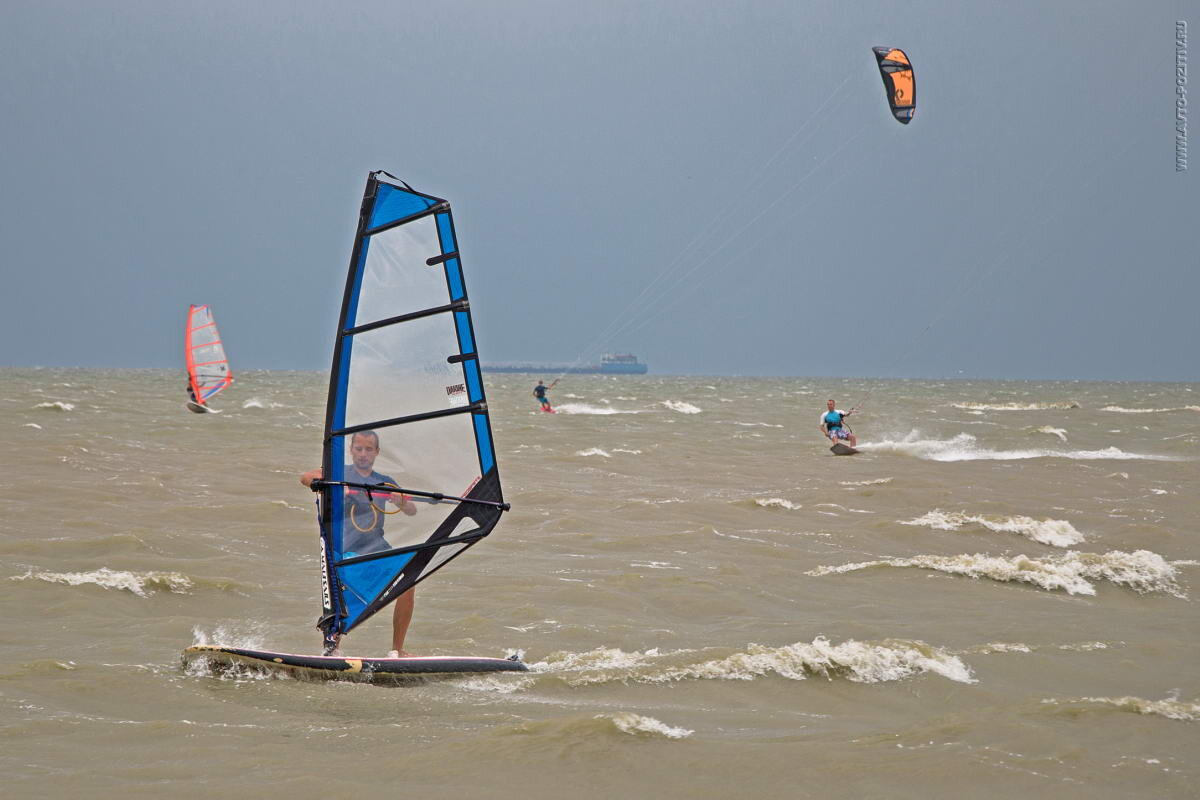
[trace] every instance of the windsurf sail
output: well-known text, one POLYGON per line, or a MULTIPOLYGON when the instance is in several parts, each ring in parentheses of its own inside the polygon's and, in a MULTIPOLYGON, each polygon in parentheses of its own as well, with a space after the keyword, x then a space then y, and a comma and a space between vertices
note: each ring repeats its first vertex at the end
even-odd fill
POLYGON ((201 406, 231 384, 233 379, 224 348, 209 305, 189 305, 185 330, 185 360, 191 399, 201 406))
POLYGON ((503 501, 474 331, 449 202, 417 191, 388 173, 375 171, 367 180, 341 310, 330 379, 322 458, 323 480, 316 481, 324 562, 323 611, 320 624, 329 645, 491 532, 508 506, 503 501))
POLYGON ((887 98, 894 117, 902 124, 909 124, 915 113, 915 78, 912 64, 904 51, 897 48, 885 47, 874 47, 873 49, 884 85, 887 98))

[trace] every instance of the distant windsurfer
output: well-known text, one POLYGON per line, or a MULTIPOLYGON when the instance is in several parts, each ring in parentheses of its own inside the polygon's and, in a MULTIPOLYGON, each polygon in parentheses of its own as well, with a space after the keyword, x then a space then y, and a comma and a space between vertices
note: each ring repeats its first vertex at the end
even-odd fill
POLYGON ((553 381, 549 386, 545 386, 542 380, 539 380, 537 385, 533 391, 533 396, 538 399, 541 405, 541 410, 548 412, 553 412, 547 393, 557 384, 557 380, 553 381))
MULTIPOLYGON (((389 502, 409 517, 417 513, 417 506, 404 494, 399 492, 373 491, 369 495, 365 490, 355 487, 345 487, 345 513, 343 523, 343 558, 391 549, 391 545, 384 539, 383 530, 385 515, 382 509, 389 502)), ((374 485, 382 484, 400 486, 393 477, 374 471, 374 464, 380 450, 379 437, 375 431, 359 431, 352 435, 350 445, 353 464, 345 467, 344 473, 346 481, 374 485)), ((409 655, 404 649, 404 642, 413 614, 415 603, 414 589, 410 589, 396 599, 393 612, 392 652, 388 655, 393 658, 409 655)), ((323 477, 321 468, 303 473, 299 481, 310 489, 313 482, 323 477)), ((325 655, 340 655, 337 649, 333 649, 325 655)))
POLYGON ((828 439, 835 445, 841 440, 846 440, 851 448, 856 447, 856 437, 843 423, 844 418, 852 414, 854 410, 846 411, 837 410, 834 399, 828 399, 827 404, 828 411, 821 415, 819 428, 828 439))
POLYGON ((192 403, 196 403, 197 399, 195 393, 190 376, 187 379, 187 383, 186 385, 189 398, 192 403))

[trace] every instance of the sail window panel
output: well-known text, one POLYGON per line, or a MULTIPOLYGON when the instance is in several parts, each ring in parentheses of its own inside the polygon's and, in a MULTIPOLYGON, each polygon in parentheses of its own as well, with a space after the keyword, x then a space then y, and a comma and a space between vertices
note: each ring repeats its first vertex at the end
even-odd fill
POLYGON ((204 370, 202 366, 212 362, 225 361, 225 357, 223 347, 218 343, 208 344, 193 349, 193 361, 198 367, 198 371, 204 370))
POLYGON ((448 304, 451 300, 443 265, 429 266, 426 260, 442 255, 436 223, 432 217, 425 217, 369 237, 366 243, 367 253, 359 283, 358 303, 354 320, 354 327, 401 315, 448 304))
MULTIPOLYGON (((335 480, 372 483, 384 476, 402 488, 462 496, 473 487, 481 476, 470 414, 461 414, 377 429, 378 450, 371 464, 370 453, 361 452, 363 444, 374 444, 373 438, 362 433, 332 439, 335 480), (360 449, 357 454, 351 449, 356 442, 360 449), (364 477, 358 468, 371 471, 364 477)), ((349 550, 360 555, 425 542, 458 506, 456 502, 410 496, 405 507, 394 493, 373 493, 369 499, 359 490, 348 489, 331 508, 340 520, 343 537, 339 559, 349 550)))
POLYGON ((191 340, 193 347, 211 344, 218 340, 218 333, 215 325, 205 323, 204 327, 200 327, 193 330, 191 334, 191 340))
POLYGON ((439 314, 359 333, 352 338, 344 427, 373 423, 383 420, 465 406, 470 402, 461 364, 447 362, 448 357, 459 353, 459 345, 450 314, 439 314))

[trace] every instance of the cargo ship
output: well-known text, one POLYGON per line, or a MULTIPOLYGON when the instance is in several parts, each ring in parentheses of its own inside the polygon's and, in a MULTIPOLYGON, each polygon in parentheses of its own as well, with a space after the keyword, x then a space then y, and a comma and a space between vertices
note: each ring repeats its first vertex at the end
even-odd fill
POLYGON ((580 366, 564 364, 512 363, 486 363, 482 364, 484 372, 511 373, 539 373, 548 375, 569 374, 634 375, 642 375, 648 373, 648 365, 639 361, 635 355, 624 353, 619 354, 605 354, 601 359, 600 364, 580 366))

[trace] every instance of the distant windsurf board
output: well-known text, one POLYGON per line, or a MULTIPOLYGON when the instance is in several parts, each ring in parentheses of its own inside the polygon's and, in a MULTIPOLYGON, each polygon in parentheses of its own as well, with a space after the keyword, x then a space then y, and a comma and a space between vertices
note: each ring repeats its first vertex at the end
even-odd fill
POLYGON ((221 413, 221 410, 211 408, 205 405, 202 405, 190 400, 185 404, 188 410, 198 414, 211 413, 221 413))
POLYGON ((200 660, 206 661, 219 670, 240 667, 250 667, 264 672, 282 674, 305 680, 341 680, 383 683, 437 677, 453 677, 471 674, 498 672, 527 672, 527 666, 515 658, 440 656, 389 658, 366 658, 342 656, 321 656, 281 653, 211 645, 198 645, 184 649, 182 656, 184 665, 200 660))

